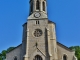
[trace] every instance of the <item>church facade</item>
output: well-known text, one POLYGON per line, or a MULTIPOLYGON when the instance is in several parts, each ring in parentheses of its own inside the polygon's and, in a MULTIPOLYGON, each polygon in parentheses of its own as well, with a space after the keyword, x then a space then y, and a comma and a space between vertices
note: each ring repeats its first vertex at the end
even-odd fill
POLYGON ((13 50, 6 54, 6 60, 77 60, 77 58, 75 56, 75 51, 70 50, 69 48, 60 43, 56 41, 56 36, 55 23, 49 20, 48 19, 46 7, 47 7, 46 4, 46 0, 30 0, 30 11, 29 16, 27 20, 29 21, 23 24, 23 32, 22 43, 13 50))

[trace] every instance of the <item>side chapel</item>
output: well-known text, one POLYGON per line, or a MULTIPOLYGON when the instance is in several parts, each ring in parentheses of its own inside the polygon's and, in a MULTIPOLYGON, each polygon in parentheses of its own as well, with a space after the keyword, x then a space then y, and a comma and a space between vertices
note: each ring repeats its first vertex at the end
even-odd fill
POLYGON ((29 16, 27 20, 28 20, 27 22, 23 24, 23 32, 22 43, 13 50, 8 53, 7 52, 6 59, 7 60, 77 60, 77 58, 75 56, 75 51, 70 50, 69 48, 58 42, 57 43, 56 36, 55 23, 49 20, 47 14, 47 4, 46 6, 47 1, 45 0, 30 0, 30 11, 29 16))

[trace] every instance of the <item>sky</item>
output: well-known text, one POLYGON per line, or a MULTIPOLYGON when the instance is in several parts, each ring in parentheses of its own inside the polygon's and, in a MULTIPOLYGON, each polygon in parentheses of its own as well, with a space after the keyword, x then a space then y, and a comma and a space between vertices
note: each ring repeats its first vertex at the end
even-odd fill
MULTIPOLYGON (((73 46, 80 46, 80 0, 47 0, 47 9, 48 19, 56 23, 56 35, 57 41, 68 47, 73 46)), ((3 50, 5 50, 10 47, 15 47, 19 45, 20 43, 21 45, 22 39, 23 28, 22 26, 27 20, 29 13, 29 0, 0 0, 0 53, 3 50)))

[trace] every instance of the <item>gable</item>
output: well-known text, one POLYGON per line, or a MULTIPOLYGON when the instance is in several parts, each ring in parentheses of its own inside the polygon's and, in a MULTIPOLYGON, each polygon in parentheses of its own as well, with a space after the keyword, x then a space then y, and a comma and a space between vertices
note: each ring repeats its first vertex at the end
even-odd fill
POLYGON ((57 41, 57 45, 71 52, 75 52, 74 51, 70 49, 66 46, 58 42, 57 41))

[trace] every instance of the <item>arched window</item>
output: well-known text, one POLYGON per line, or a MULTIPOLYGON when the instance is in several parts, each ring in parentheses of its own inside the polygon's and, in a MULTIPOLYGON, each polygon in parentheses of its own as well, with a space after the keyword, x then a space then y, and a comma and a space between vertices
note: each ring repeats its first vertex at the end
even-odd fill
POLYGON ((45 11, 45 2, 41 3, 43 4, 43 11, 45 11))
POLYGON ((67 60, 67 56, 65 54, 63 57, 63 60, 67 60))
POLYGON ((17 60, 17 57, 15 57, 14 60, 17 60))
POLYGON ((33 2, 31 2, 30 11, 32 14, 33 10, 33 2))
POLYGON ((41 56, 38 55, 37 54, 33 60, 43 60, 41 56))
POLYGON ((37 0, 36 3, 36 9, 39 10, 40 10, 40 8, 39 3, 40 5, 39 0, 37 0))
POLYGON ((39 20, 38 23, 39 25, 39 20))
POLYGON ((39 21, 36 21, 36 25, 40 24, 39 23, 39 21))

